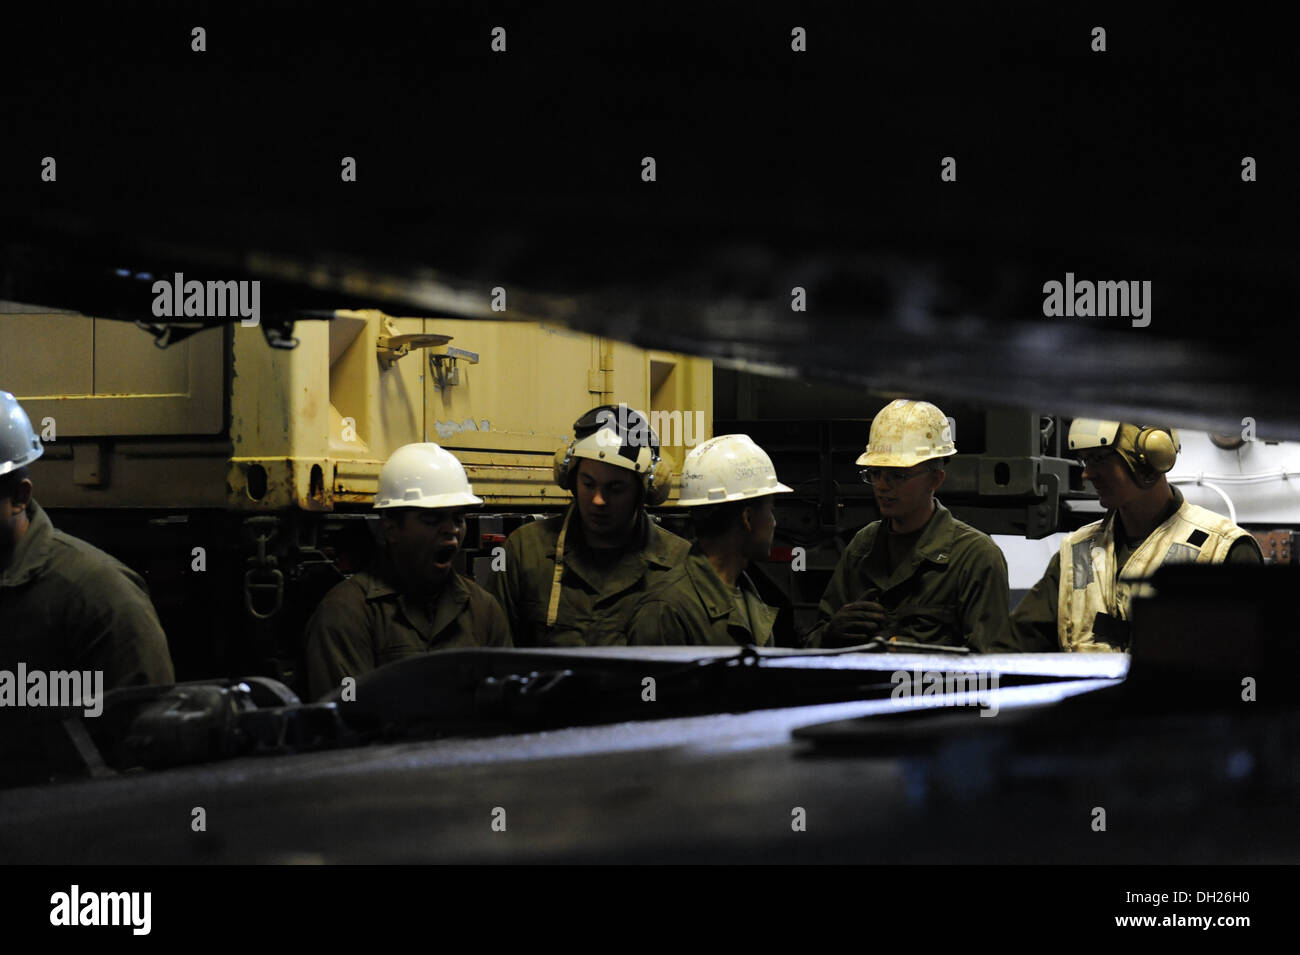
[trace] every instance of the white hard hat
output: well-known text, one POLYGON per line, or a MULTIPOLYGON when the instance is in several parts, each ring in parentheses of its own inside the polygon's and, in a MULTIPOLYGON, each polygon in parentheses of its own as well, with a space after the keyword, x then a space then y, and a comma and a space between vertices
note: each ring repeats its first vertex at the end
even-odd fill
POLYGON ((1118 452, 1132 469, 1143 467, 1162 473, 1171 470, 1181 449, 1181 441, 1175 429, 1151 428, 1114 420, 1077 418, 1072 421, 1068 436, 1069 450, 1078 451, 1099 448, 1109 448, 1118 452))
POLYGON ((400 447, 393 453, 380 471, 374 509, 403 507, 446 508, 483 504, 483 500, 474 495, 463 466, 454 455, 434 443, 414 443, 400 447))
POLYGON ((658 446, 658 437, 640 412, 625 405, 618 407, 610 405, 596 408, 575 423, 575 440, 570 453, 573 458, 585 458, 603 462, 643 474, 648 473, 652 467, 653 450, 658 446))
POLYGON ((43 453, 43 446, 32 428, 29 418, 13 394, 0 390, 0 475, 6 474, 39 459, 43 453))
POLYGON ((645 492, 645 502, 653 507, 667 500, 671 487, 671 462, 661 457, 659 438, 642 413, 623 404, 598 406, 574 422, 575 438, 560 447, 554 456, 554 478, 559 486, 570 490, 576 473, 576 462, 580 459, 594 460, 632 471, 640 475, 645 492))
POLYGON ((927 402, 900 399, 892 402, 878 413, 872 421, 868 444, 865 451, 855 462, 860 465, 890 467, 911 467, 927 460, 957 454, 950 423, 939 408, 927 402))
POLYGON ((779 483, 770 457, 747 435, 735 434, 714 437, 695 448, 687 455, 683 467, 678 505, 687 507, 725 503, 779 493, 792 492, 791 488, 779 483))
POLYGON ((1072 421, 1068 437, 1068 445, 1071 450, 1083 450, 1102 447, 1115 449, 1118 443, 1121 422, 1108 420, 1077 418, 1072 421))

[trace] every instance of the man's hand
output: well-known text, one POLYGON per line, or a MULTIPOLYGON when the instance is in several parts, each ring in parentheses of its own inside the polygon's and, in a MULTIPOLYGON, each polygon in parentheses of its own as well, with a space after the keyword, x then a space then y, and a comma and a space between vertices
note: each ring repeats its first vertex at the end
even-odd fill
POLYGON ((823 644, 827 646, 849 646, 868 642, 884 625, 887 618, 885 609, 881 604, 870 601, 854 601, 844 605, 836 612, 827 625, 823 637, 823 644))

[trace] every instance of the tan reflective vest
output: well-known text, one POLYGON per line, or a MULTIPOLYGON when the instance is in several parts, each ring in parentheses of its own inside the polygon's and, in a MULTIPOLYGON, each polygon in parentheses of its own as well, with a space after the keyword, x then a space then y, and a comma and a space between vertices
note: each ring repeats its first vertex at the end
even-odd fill
POLYGON ((1068 535, 1061 543, 1058 624, 1062 651, 1116 651, 1110 644, 1093 640, 1093 621, 1102 611, 1119 620, 1129 620, 1132 598, 1151 594, 1151 588, 1143 581, 1165 562, 1223 563, 1234 542, 1249 533, 1217 513, 1184 501, 1179 509, 1147 537, 1129 557, 1122 569, 1116 567, 1114 532, 1115 512, 1068 535))

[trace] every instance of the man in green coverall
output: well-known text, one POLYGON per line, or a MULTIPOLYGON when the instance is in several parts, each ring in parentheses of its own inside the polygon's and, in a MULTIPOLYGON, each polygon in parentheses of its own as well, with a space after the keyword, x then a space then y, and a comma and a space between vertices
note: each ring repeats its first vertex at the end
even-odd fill
POLYGON ((645 593, 686 557, 690 544, 652 522, 644 506, 664 503, 671 488, 671 465, 660 458, 658 439, 641 414, 625 405, 597 406, 574 423, 574 437, 557 451, 554 467, 556 484, 575 495, 567 513, 515 529, 506 542, 504 568, 493 576, 493 592, 506 613, 516 646, 592 646, 625 644, 629 616, 645 593))
POLYGON ((12 394, 0 390, 0 670, 13 671, 20 661, 30 671, 102 671, 102 688, 173 683, 175 675, 166 640, 143 578, 108 554, 83 541, 55 529, 48 516, 35 501, 28 466, 44 453, 26 414, 12 394))
POLYGON ((53 740, 63 739, 58 727, 70 704, 73 713, 102 714, 103 693, 113 688, 174 683, 174 673, 167 642, 143 578, 107 553, 56 528, 34 498, 29 466, 45 451, 26 414, 13 395, 0 390, 0 784, 40 781, 53 740))
POLYGON ((629 644, 771 646, 777 609, 763 603, 745 572, 751 560, 765 558, 770 554, 776 522, 773 513, 773 495, 792 490, 778 482, 770 457, 746 435, 726 435, 713 438, 691 451, 684 464, 678 506, 691 507, 697 538, 686 560, 673 568, 639 606, 629 627, 629 644))
POLYGON ((381 469, 374 506, 383 516, 384 547, 375 566, 336 585, 325 596, 307 626, 306 651, 310 695, 316 699, 340 686, 345 677, 358 677, 386 663, 448 648, 507 647, 512 644, 501 608, 484 589, 455 571, 453 563, 466 535, 465 509, 483 502, 474 495, 462 465, 453 454, 433 443, 414 443, 398 448, 381 469))
POLYGON ((807 647, 835 647, 861 644, 877 638, 968 648, 981 652, 1012 651, 1008 609, 1009 589, 1005 558, 989 536, 954 518, 934 496, 945 480, 944 458, 956 453, 950 425, 940 409, 925 401, 895 400, 873 418, 867 450, 856 462, 865 466, 864 477, 872 486, 882 518, 859 531, 848 545, 820 601, 818 621, 804 637, 807 647))

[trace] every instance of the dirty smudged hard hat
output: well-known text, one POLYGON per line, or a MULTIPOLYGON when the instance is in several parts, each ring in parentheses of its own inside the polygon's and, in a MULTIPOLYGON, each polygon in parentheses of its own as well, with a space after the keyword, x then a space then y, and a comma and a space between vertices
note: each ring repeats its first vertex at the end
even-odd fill
POLYGON ((929 402, 900 399, 892 402, 878 413, 872 421, 868 444, 865 451, 856 461, 858 465, 907 468, 931 459, 956 454, 951 425, 939 408, 929 402))

